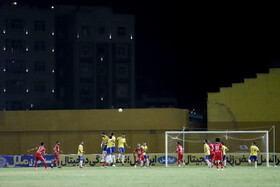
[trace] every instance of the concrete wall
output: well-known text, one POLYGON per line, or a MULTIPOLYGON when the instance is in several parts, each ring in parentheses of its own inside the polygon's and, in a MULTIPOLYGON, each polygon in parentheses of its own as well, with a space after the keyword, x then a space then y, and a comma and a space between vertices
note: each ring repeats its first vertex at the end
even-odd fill
POLYGON ((208 106, 207 104, 208 120, 210 122, 225 122, 229 121, 256 122, 265 122, 280 121, 280 69, 274 69, 270 70, 269 74, 257 74, 257 78, 253 79, 245 79, 244 83, 235 83, 229 88, 221 88, 219 93, 208 93, 208 106))
POLYGON ((121 113, 115 109, 110 110, 73 110, 51 111, 10 111, 0 112, 0 140, 2 147, 0 150, 0 155, 21 154, 27 154, 25 150, 39 145, 43 140, 48 153, 53 153, 52 148, 57 140, 61 140, 61 149, 67 154, 76 153, 80 141, 83 140, 85 144, 84 146, 85 152, 89 154, 94 153, 101 153, 100 145, 101 141, 101 132, 108 134, 113 131, 117 137, 122 133, 126 133, 127 143, 133 147, 125 150, 128 152, 133 152, 133 148, 136 147, 137 142, 147 141, 149 148, 149 152, 158 153, 164 152, 164 134, 165 130, 181 130, 183 126, 188 127, 188 110, 178 109, 124 109, 121 113))
MULTIPOLYGON (((232 84, 232 87, 228 88, 221 88, 219 93, 208 93, 208 103, 207 107, 208 117, 208 130, 224 130, 228 129, 235 130, 269 130, 273 126, 275 126, 276 132, 276 151, 279 152, 280 148, 277 143, 280 139, 280 68, 270 69, 269 74, 257 74, 257 78, 253 79, 245 79, 244 83, 232 84)), ((270 151, 272 151, 272 130, 270 133, 270 151)))

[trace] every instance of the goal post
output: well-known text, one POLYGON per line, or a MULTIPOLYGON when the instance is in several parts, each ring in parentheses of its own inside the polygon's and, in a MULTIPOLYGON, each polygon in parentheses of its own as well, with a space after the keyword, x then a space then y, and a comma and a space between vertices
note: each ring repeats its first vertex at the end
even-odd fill
POLYGON ((260 153, 265 154, 266 162, 266 166, 269 167, 269 131, 265 130, 260 130, 256 131, 165 131, 165 166, 168 167, 168 155, 172 153, 174 155, 176 147, 176 141, 184 142, 185 147, 184 154, 186 149, 192 153, 196 152, 203 153, 202 144, 204 139, 211 139, 213 144, 215 142, 215 138, 218 137, 221 139, 221 142, 224 141, 226 142, 226 146, 230 144, 229 151, 236 153, 249 153, 248 146, 249 148, 252 142, 257 142, 257 145, 260 149, 260 153), (196 149, 196 151, 194 147, 199 147, 200 150, 196 149), (194 145, 192 146, 186 146, 186 144, 194 145))

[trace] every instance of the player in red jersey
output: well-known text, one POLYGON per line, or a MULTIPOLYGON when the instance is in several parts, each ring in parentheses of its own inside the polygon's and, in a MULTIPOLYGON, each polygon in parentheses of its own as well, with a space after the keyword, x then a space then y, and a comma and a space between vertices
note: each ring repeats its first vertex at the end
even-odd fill
POLYGON ((133 153, 133 157, 134 157, 136 152, 138 156, 138 161, 134 166, 136 169, 136 166, 140 164, 141 162, 141 167, 143 167, 143 162, 145 159, 143 155, 144 150, 143 149, 140 144, 141 143, 138 143, 136 148, 133 153))
POLYGON ((61 151, 60 148, 60 141, 57 141, 56 144, 53 149, 54 150, 54 154, 55 158, 51 165, 51 168, 53 168, 53 166, 55 163, 56 161, 57 163, 57 167, 60 168, 61 168, 60 161, 60 154, 58 153, 63 153, 62 149, 61 151))
POLYGON ((178 161, 178 165, 180 168, 181 164, 180 166, 180 160, 182 163, 184 167, 185 165, 185 164, 183 160, 183 147, 181 146, 179 141, 177 141, 177 149, 176 149, 178 161))
POLYGON ((211 163, 211 169, 213 167, 213 163, 215 158, 214 159, 215 155, 214 148, 212 143, 209 139, 208 142, 208 144, 210 148, 210 159, 209 159, 211 163))
POLYGON ((220 138, 216 138, 216 143, 214 143, 214 145, 215 159, 217 168, 219 171, 219 163, 221 163, 221 170, 223 170, 223 161, 222 163, 223 157, 223 153, 222 144, 220 142, 220 138))
POLYGON ((44 146, 44 142, 41 142, 41 146, 36 147, 26 151, 29 152, 35 150, 36 150, 35 158, 36 160, 35 165, 35 169, 37 172, 37 168, 38 160, 39 160, 43 162, 46 170, 48 171, 49 169, 48 170, 47 165, 44 158, 43 159, 42 154, 46 155, 44 146))

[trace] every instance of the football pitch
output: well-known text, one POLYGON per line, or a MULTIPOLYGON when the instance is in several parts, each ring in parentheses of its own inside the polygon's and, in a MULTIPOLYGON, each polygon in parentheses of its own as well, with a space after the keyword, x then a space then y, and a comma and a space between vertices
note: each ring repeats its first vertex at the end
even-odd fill
POLYGON ((165 186, 220 186, 226 187, 235 186, 280 186, 280 167, 260 167, 256 168, 247 166, 239 167, 226 167, 223 171, 219 171, 215 168, 210 168, 199 166, 173 167, 157 167, 145 168, 123 167, 110 167, 106 168, 94 167, 85 167, 81 169, 77 167, 65 167, 61 169, 57 168, 51 169, 47 171, 42 167, 38 168, 38 172, 33 168, 0 168, 0 186, 60 186, 77 186, 79 187, 86 186, 158 186, 162 187, 165 186))

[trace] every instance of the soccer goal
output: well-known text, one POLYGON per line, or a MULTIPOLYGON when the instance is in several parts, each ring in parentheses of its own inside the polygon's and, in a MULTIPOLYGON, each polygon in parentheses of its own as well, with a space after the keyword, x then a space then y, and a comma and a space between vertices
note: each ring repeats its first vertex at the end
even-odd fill
MULTIPOLYGON (((173 164, 176 162, 169 162, 170 158, 174 158, 176 155, 176 145, 178 140, 184 148, 184 159, 186 154, 190 154, 201 153, 203 156, 203 143, 204 139, 211 140, 214 144, 216 137, 220 138, 223 143, 230 149, 229 153, 234 154, 241 154, 249 156, 249 148, 254 141, 260 150, 262 157, 261 162, 266 162, 266 166, 269 167, 269 131, 262 131, 165 131, 165 165, 173 164)), ((245 158, 242 159, 245 160, 245 158)))

